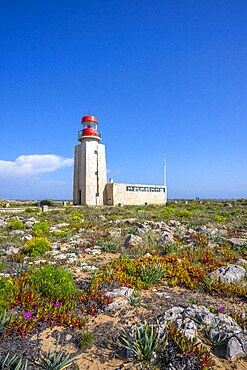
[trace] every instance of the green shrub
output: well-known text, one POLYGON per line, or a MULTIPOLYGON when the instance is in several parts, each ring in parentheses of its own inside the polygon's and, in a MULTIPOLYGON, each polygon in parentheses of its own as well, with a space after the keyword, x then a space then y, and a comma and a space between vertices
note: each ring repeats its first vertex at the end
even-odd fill
POLYGON ((94 334, 88 331, 87 331, 80 333, 79 341, 80 347, 84 350, 88 348, 93 344, 94 338, 94 334))
POLYGON ((111 239, 99 241, 97 244, 102 247, 102 248, 104 252, 113 253, 117 252, 119 248, 119 239, 116 237, 111 239))
POLYGON ((46 205, 49 206, 53 206, 53 203, 51 199, 44 199, 39 202, 40 206, 46 205))
POLYGON ((178 217, 183 218, 187 218, 191 216, 192 216, 192 212, 188 210, 184 209, 185 210, 181 210, 178 214, 177 213, 178 217))
POLYGON ((3 272, 6 267, 6 264, 2 261, 0 261, 0 272, 3 272))
POLYGON ((35 236, 42 236, 45 232, 49 231, 49 229, 50 227, 48 223, 44 221, 45 222, 38 222, 33 226, 32 230, 35 236))
POLYGON ((12 357, 9 352, 5 357, 0 359, 0 369, 5 370, 28 370, 28 360, 24 360, 16 354, 15 353, 12 357))
POLYGON ((24 223, 22 221, 18 220, 12 220, 8 221, 8 223, 9 227, 13 230, 22 230, 24 227, 24 223))
POLYGON ((34 270, 28 278, 30 283, 35 291, 43 296, 53 298, 58 300, 71 295, 78 293, 74 282, 72 273, 65 269, 61 267, 57 268, 52 265, 48 264, 34 270))
POLYGON ((146 265, 141 265, 139 274, 142 281, 148 285, 149 286, 151 286, 160 282, 164 276, 166 269, 160 264, 152 263, 150 260, 150 263, 146 265))
POLYGON ((13 300, 15 295, 16 289, 11 278, 7 278, 3 277, 0 276, 0 311, 1 311, 8 308, 10 304, 13 300))
POLYGON ((66 355, 66 353, 60 349, 58 348, 60 337, 61 336, 59 336, 56 342, 56 347, 52 350, 49 346, 47 353, 43 355, 39 356, 39 357, 38 361, 34 363, 39 369, 50 370, 62 370, 67 368, 71 366, 73 362, 77 359, 77 355, 71 358, 70 355, 66 355))
POLYGON ((223 223, 227 220, 226 219, 224 216, 220 215, 217 215, 217 214, 213 216, 213 220, 219 223, 223 223))
POLYGON ((84 214, 80 212, 72 212, 71 215, 71 220, 73 221, 77 221, 81 220, 84 216, 84 214))
POLYGON ((35 213, 39 210, 35 209, 31 208, 32 207, 27 207, 25 210, 26 213, 35 213))
POLYGON ((171 218, 172 215, 174 211, 175 205, 171 204, 166 206, 161 210, 162 217, 163 216, 167 221, 170 217, 171 218))
POLYGON ((50 243, 48 239, 43 237, 34 237, 33 239, 29 240, 25 243, 24 252, 24 253, 28 254, 33 257, 39 256, 44 254, 48 251, 51 250, 50 243))
POLYGON ((150 361, 154 353, 161 349, 165 347, 167 343, 167 332, 165 329, 162 334, 161 330, 155 328, 154 325, 145 322, 143 325, 139 326, 137 324, 133 326, 131 331, 127 331, 123 330, 121 335, 121 339, 120 339, 122 346, 126 349, 130 351, 131 357, 139 361, 150 361))
POLYGON ((227 218, 231 218, 232 216, 232 214, 228 212, 224 212, 220 215, 222 216, 227 219, 227 218))

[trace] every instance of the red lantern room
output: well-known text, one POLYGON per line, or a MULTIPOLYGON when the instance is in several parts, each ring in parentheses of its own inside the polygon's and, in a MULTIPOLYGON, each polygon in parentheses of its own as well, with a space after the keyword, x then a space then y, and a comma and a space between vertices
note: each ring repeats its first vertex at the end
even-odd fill
POLYGON ((89 115, 91 116, 86 116, 82 117, 82 121, 81 122, 83 126, 83 129, 78 132, 78 139, 81 143, 82 140, 91 139, 89 140, 94 139, 98 141, 101 141, 101 133, 97 130, 98 122, 97 118, 94 116, 89 115))

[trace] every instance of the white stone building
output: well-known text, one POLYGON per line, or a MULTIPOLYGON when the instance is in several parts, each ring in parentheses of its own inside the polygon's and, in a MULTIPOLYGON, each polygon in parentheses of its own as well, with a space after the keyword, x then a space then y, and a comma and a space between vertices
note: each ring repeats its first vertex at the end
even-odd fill
POLYGON ((74 161, 74 171, 73 202, 74 205, 122 205, 126 204, 130 205, 139 204, 165 204, 167 200, 167 188, 163 185, 123 184, 115 183, 111 182, 107 183, 105 146, 101 143, 101 135, 98 130, 98 119, 94 116, 83 116, 82 121, 83 129, 78 134, 78 139, 81 143, 75 146, 74 161))

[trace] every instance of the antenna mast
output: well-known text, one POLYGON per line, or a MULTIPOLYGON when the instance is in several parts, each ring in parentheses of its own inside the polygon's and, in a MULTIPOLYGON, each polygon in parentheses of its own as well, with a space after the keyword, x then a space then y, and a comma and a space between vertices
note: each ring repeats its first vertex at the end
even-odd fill
POLYGON ((167 146, 165 141, 164 148, 164 186, 167 186, 166 182, 167 180, 166 165, 166 146, 167 146))

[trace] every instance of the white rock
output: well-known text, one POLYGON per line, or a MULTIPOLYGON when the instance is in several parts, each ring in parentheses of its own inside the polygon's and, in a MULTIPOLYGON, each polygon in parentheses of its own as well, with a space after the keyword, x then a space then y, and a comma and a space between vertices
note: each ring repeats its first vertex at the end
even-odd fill
POLYGON ((125 247, 131 247, 139 245, 142 241, 142 238, 140 236, 129 234, 128 236, 127 234, 124 244, 125 247))
POLYGON ((15 230, 11 231, 9 235, 13 236, 16 235, 23 235, 26 233, 22 230, 15 230))
POLYGON ((19 248, 16 248, 12 246, 11 246, 7 249, 6 254, 8 255, 17 254, 19 252, 19 248))
POLYGON ((42 263, 45 263, 47 261, 45 260, 37 260, 33 262, 35 263, 33 264, 38 265, 42 263))
POLYGON ((215 280, 230 284, 232 283, 233 284, 238 282, 244 279, 246 272, 244 268, 244 267, 236 265, 230 264, 229 265, 221 267, 216 270, 215 270, 208 275, 212 280, 215 280))
POLYGON ((232 360, 237 359, 235 358, 246 357, 247 355, 247 334, 242 333, 233 336, 230 338, 227 344, 226 357, 227 359, 232 360))
POLYGON ((100 254, 102 253, 100 249, 100 247, 96 247, 98 248, 86 248, 84 251, 89 254, 94 255, 100 254))
POLYGON ((106 292, 106 295, 112 298, 115 297, 129 297, 133 294, 134 290, 135 289, 124 287, 119 287, 121 288, 117 288, 111 291, 106 292))

